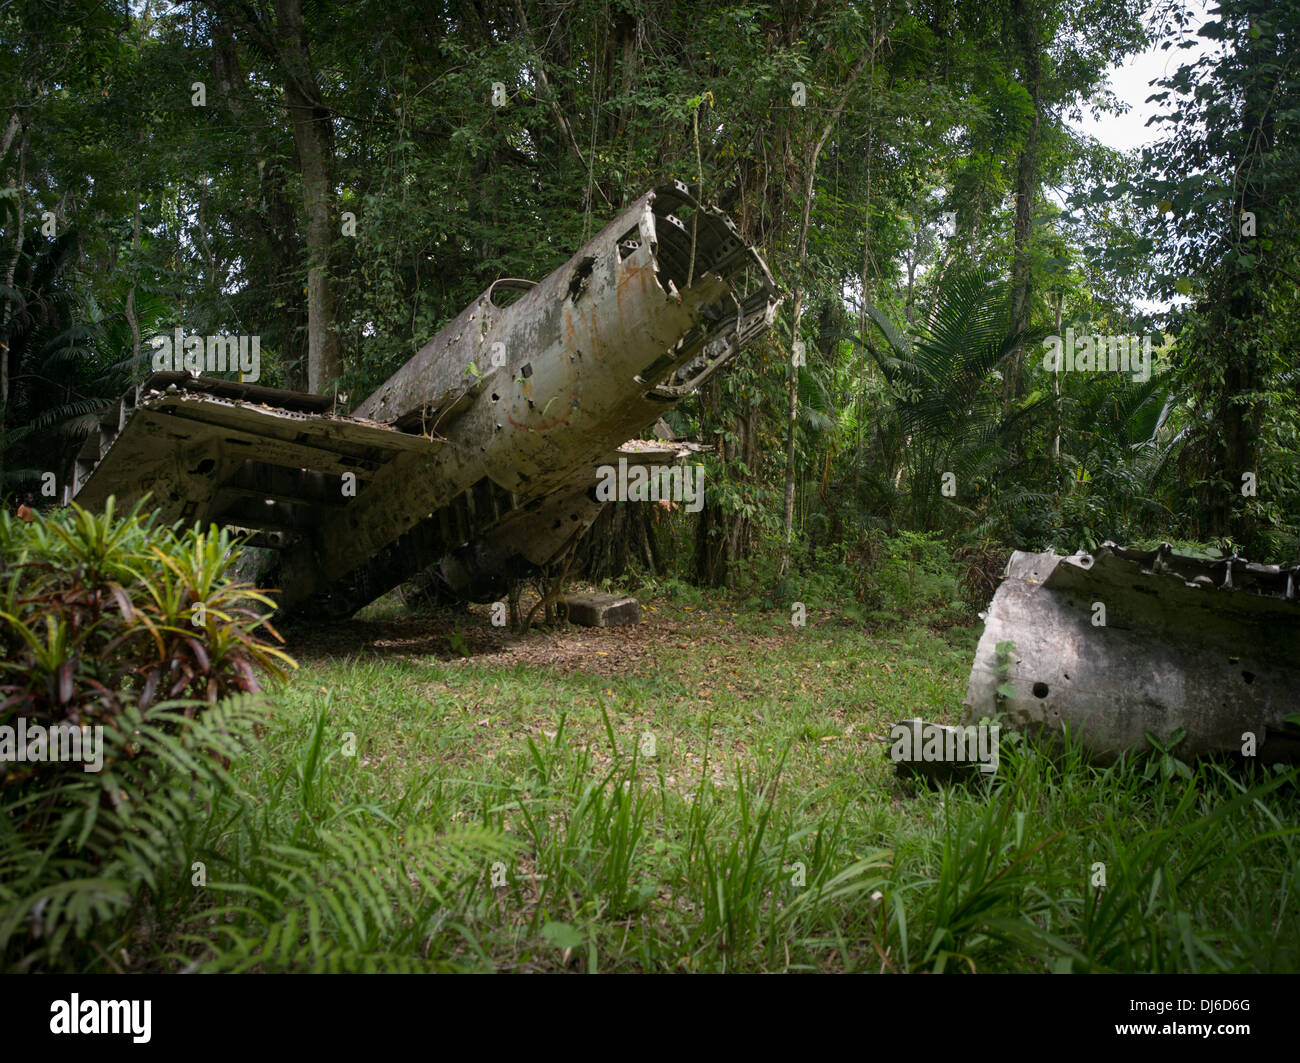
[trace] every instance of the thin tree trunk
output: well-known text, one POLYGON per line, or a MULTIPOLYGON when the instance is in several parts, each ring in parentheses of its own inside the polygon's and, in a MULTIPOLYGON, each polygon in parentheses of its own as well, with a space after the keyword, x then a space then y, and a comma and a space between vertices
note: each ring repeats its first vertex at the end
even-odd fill
MULTIPOLYGON (((1028 325, 1032 283, 1032 273, 1029 252, 1034 204, 1038 177, 1038 159, 1042 119, 1041 111, 1042 43, 1039 21, 1032 13, 1032 0, 1014 0, 1012 14, 1024 69, 1024 82, 1033 104, 1031 124, 1017 162, 1010 327, 1013 333, 1022 332, 1028 325)), ((1022 393, 1023 361, 1023 343, 1018 342, 1006 362, 1003 393, 1004 408, 1009 408, 1022 393)))
MULTIPOLYGON (((132 253, 131 281, 126 302, 125 315, 132 334, 132 351, 130 375, 132 382, 149 375, 141 364, 141 337, 135 301, 139 268, 141 204, 140 173, 139 161, 136 165, 136 180, 133 195, 132 253)), ((137 161, 143 154, 142 146, 144 134, 143 129, 137 134, 137 161)))
MULTIPOLYGON (((584 154, 571 125, 557 100, 546 73, 540 52, 536 63, 531 67, 554 118, 576 156, 589 174, 594 172, 594 155, 590 158, 584 154)), ((524 37, 531 42, 532 34, 521 0, 515 0, 514 7, 524 37)), ((598 182, 592 181, 595 191, 599 193, 607 206, 613 206, 612 202, 598 182)), ((592 207, 589 196, 588 209, 592 207)))
MULTIPOLYGON (((869 285, 873 272, 871 203, 872 197, 872 167, 874 151, 874 48, 868 68, 866 130, 865 216, 858 335, 863 346, 860 351, 865 378, 870 379, 873 372, 870 355, 865 347, 868 325, 867 309, 869 285)), ((857 500, 860 487, 860 473, 862 442, 862 417, 864 388, 860 387, 854 390, 856 439, 854 452, 853 497, 857 500)))
POLYGON ((342 371, 332 283, 329 274, 329 253, 333 242, 332 137, 331 117, 319 102, 302 13, 302 0, 275 0, 284 71, 284 91, 301 168, 308 260, 308 390, 319 395, 334 387, 342 371))
POLYGON ((134 195, 133 218, 133 233, 132 280, 127 296, 125 314, 132 336, 131 380, 135 382, 142 371, 140 359, 141 349, 141 337, 138 318, 135 305, 136 285, 135 278, 139 268, 140 230, 140 190, 138 180, 134 195))
POLYGON ((872 58, 875 50, 883 36, 883 31, 863 53, 850 71, 843 93, 824 126, 807 162, 803 203, 796 257, 797 269, 793 303, 792 346, 788 377, 787 434, 785 463, 783 530, 784 536, 778 577, 784 577, 788 572, 793 534, 794 515, 796 431, 798 411, 798 368, 794 362, 793 345, 798 343, 803 309, 803 273, 806 265, 807 241, 819 157, 848 101, 851 92, 872 58))
MULTIPOLYGON (((1051 458, 1054 465, 1060 463, 1061 445, 1061 397, 1060 366, 1054 362, 1052 376, 1053 407, 1052 428, 1053 438, 1051 452, 1051 458)), ((1060 338, 1063 318, 1063 292, 1057 292, 1056 296, 1055 319, 1055 335, 1060 338)))
MULTIPOLYGON (((10 388, 10 367, 9 322, 12 316, 13 302, 11 297, 5 296, 3 311, 0 315, 0 482, 2 482, 6 456, 4 446, 10 388)), ((6 292, 12 290, 24 243, 24 227, 25 163, 28 134, 27 125, 22 125, 18 148, 17 200, 14 249, 5 270, 4 281, 6 292)))
POLYGON ((3 134, 0 138, 0 163, 6 157, 14 139, 21 126, 19 114, 15 111, 10 117, 3 134))
MULTIPOLYGON (((1258 473, 1260 416, 1257 404, 1240 401, 1238 397, 1258 390, 1264 377, 1267 354, 1262 350, 1258 324, 1266 304, 1256 277, 1235 263, 1228 270, 1223 287, 1226 298, 1218 300, 1223 325, 1212 333, 1223 369, 1221 397, 1218 405, 1217 470, 1229 485, 1227 491, 1214 489, 1210 510, 1210 534, 1215 537, 1230 537, 1250 552, 1258 533, 1247 511, 1241 488, 1243 473, 1258 473)), ((1247 93, 1241 121, 1244 154, 1254 152, 1267 159, 1274 145, 1275 115, 1271 105, 1262 103, 1256 93, 1247 93)), ((1267 208, 1261 179, 1243 162, 1244 175, 1234 208, 1234 225, 1246 212, 1259 216, 1267 208)), ((1268 39, 1262 36, 1244 47, 1253 53, 1251 63, 1262 62, 1267 53, 1268 39)))
MULTIPOLYGON (((306 390, 308 356, 304 346, 306 306, 301 297, 302 284, 297 280, 299 243, 296 209, 288 190, 285 169, 279 158, 259 158, 257 170, 260 209, 247 211, 248 224, 260 237, 270 263, 268 279, 281 297, 275 300, 278 307, 277 322, 284 386, 292 390, 306 390)), ((240 70, 238 46, 233 25, 242 24, 271 50, 273 42, 245 20, 241 23, 219 9, 216 37, 219 45, 212 52, 218 92, 237 124, 244 129, 252 129, 257 125, 235 87, 245 80, 240 70)), ((264 149, 259 130, 253 143, 260 154, 264 149)))

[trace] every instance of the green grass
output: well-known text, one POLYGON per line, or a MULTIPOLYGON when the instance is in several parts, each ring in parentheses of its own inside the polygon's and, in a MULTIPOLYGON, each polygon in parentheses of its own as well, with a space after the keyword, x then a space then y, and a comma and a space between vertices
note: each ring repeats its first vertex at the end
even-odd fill
POLYGON ((351 623, 290 640, 302 668, 269 698, 259 737, 232 770, 241 792, 215 796, 196 825, 183 869, 203 861, 207 884, 187 891, 130 943, 130 969, 275 970, 885 971, 1292 971, 1300 968, 1295 773, 1242 780, 1209 763, 1193 766, 1190 779, 1145 756, 1100 769, 1071 754, 1056 761, 1005 735, 998 774, 954 789, 914 789, 893 777, 883 738, 897 719, 956 720, 978 628, 863 627, 811 612, 805 628, 792 628, 788 610, 754 611, 707 597, 692 605, 650 600, 636 631, 542 630, 519 639, 489 625, 486 611, 413 619, 382 603, 351 623), (1106 887, 1091 885, 1103 863, 1106 887))

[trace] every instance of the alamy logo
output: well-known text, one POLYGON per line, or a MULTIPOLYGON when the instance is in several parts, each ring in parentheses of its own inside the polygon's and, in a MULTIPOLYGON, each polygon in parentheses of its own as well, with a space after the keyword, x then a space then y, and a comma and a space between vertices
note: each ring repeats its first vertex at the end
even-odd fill
POLYGON ((55 1034, 131 1034, 134 1043, 149 1043, 151 1036, 151 1001, 105 1000, 81 1000, 79 994, 73 993, 69 1000, 54 1000, 51 1005, 50 1031, 55 1034))
POLYGON ((604 465, 596 470, 600 479, 596 487, 596 500, 601 502, 618 501, 674 501, 683 503, 686 512, 697 513, 703 508, 703 485, 704 471, 702 466, 629 466, 626 458, 620 458, 618 466, 604 465))
POLYGON ((178 326, 173 336, 157 335, 148 342, 155 348, 152 358, 153 372, 187 372, 193 375, 232 372, 238 372, 243 383, 254 383, 260 378, 260 336, 228 336, 224 335, 188 336, 178 326))
POLYGON ((1044 340, 1045 348, 1043 367, 1046 371, 1083 372, 1103 371, 1120 372, 1131 372, 1134 382, 1146 382, 1151 376, 1152 337, 1132 335, 1086 335, 1077 337, 1072 327, 1066 329, 1064 342, 1060 336, 1049 336, 1044 340))
POLYGON ((0 763, 9 762, 25 763, 38 762, 81 762, 85 772, 100 772, 103 765, 103 726, 75 725, 68 723, 49 725, 29 725, 24 717, 17 717, 16 726, 7 724, 0 726, 0 763))
POLYGON ((976 763, 983 773, 996 772, 999 761, 999 725, 948 726, 916 720, 910 722, 894 724, 890 732, 890 756, 896 762, 976 763))

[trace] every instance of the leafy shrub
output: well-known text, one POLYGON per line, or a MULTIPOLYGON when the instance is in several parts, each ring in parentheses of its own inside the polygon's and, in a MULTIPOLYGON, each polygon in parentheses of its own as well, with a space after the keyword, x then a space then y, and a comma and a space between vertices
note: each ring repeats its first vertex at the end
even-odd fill
POLYGON ((249 699, 224 700, 259 691, 258 671, 281 677, 294 662, 257 632, 267 624, 269 598, 228 579, 236 554, 228 535, 162 527, 138 505, 127 517, 115 520, 111 500, 102 516, 77 508, 28 524, 0 514, 0 723, 15 740, 0 764, 3 824, 0 828, 0 958, 20 968, 59 963, 71 941, 83 941, 94 926, 133 910, 141 887, 156 887, 187 822, 211 788, 225 785, 224 765, 235 756, 254 719, 249 699), (18 733, 62 728, 68 736, 57 758, 17 761, 18 733))
POLYGON ((650 586, 662 596, 675 604, 699 607, 705 603, 705 596, 699 588, 677 577, 670 577, 650 586))
POLYGON ((860 555, 857 596, 873 617, 880 619, 909 618, 931 613, 937 620, 956 621, 966 613, 956 570, 947 545, 938 535, 903 531, 893 536, 879 536, 870 542, 866 551, 860 555))
MULTIPOLYGON (((63 518, 25 524, 5 516, 0 525, 0 720, 19 715, 41 725, 68 722, 75 725, 111 722, 128 703, 145 709, 162 700, 191 699, 212 703, 235 693, 257 692, 256 669, 282 677, 293 661, 255 632, 262 626, 278 639, 268 622, 273 603, 263 594, 228 580, 236 554, 227 533, 184 532, 159 526, 137 506, 126 518, 114 521, 112 500, 101 517, 74 506, 63 518)), ((0 779, 6 785, 18 777, 8 771, 0 779)))
POLYGON ((984 609, 991 601, 1011 553, 999 544, 987 541, 979 541, 961 546, 955 551, 954 556, 958 571, 962 596, 967 605, 976 610, 984 609))
POLYGON ((145 709, 128 703, 103 730, 103 771, 67 770, 51 777, 46 773, 0 789, 0 970, 55 970, 72 972, 114 970, 124 963, 123 950, 149 940, 150 913, 169 909, 174 890, 189 882, 196 823, 200 823, 215 794, 231 785, 224 765, 238 756, 257 718, 257 706, 249 698, 237 697, 193 715, 194 703, 161 703, 145 709))

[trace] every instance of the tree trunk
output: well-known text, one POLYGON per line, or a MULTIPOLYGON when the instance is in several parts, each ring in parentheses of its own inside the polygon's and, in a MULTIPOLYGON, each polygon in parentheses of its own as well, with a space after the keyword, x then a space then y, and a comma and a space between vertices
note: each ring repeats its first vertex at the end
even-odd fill
MULTIPOLYGON (((9 323, 14 303, 11 296, 6 296, 0 316, 0 483, 2 483, 6 457, 4 448, 10 387, 10 366, 9 323)), ((25 164, 28 128, 22 124, 18 146, 18 173, 15 185, 18 191, 16 210, 14 251, 5 268, 4 282, 6 293, 12 290, 18 264, 20 260, 24 241, 24 222, 25 164)), ((6 130, 6 140, 12 139, 6 130)))
MULTIPOLYGON (((720 505, 706 489, 704 505, 699 515, 695 538, 695 581, 701 586, 720 587, 728 585, 731 575, 731 563, 748 555, 751 545, 753 531, 750 519, 731 507, 720 505)), ((718 452, 721 462, 726 466, 736 459, 752 472, 757 466, 757 436, 755 407, 749 407, 732 417, 729 432, 718 431, 718 452)), ((717 402, 717 376, 705 383, 701 392, 702 418, 711 412, 717 402)))
MULTIPOLYGON (((1051 429, 1052 433, 1051 459, 1054 465, 1059 464, 1061 453, 1061 366, 1054 361, 1052 375, 1053 408, 1051 429)), ((1055 336, 1061 337, 1063 318, 1063 301, 1064 293, 1058 291, 1056 295, 1055 318, 1055 336)))
POLYGON ((784 535, 778 575, 782 579, 788 571, 793 534, 796 434, 798 407, 798 371, 793 354, 793 345, 798 343, 803 305, 803 274, 806 264, 808 235, 818 162, 822 151, 847 103, 853 88, 874 55, 875 50, 883 36, 883 31, 861 55, 850 72, 839 100, 826 122, 807 160, 803 203, 796 258, 797 275, 795 284, 791 335, 792 349, 788 374, 787 434, 785 464, 783 529, 784 535))
MULTIPOLYGON (((1249 556, 1256 544, 1257 533, 1247 513, 1242 474, 1258 473, 1260 420, 1258 404, 1244 402, 1242 397, 1258 390, 1265 377, 1267 354, 1261 347, 1258 323, 1268 307, 1267 293, 1261 290, 1258 273, 1235 262, 1224 268, 1227 273, 1221 297, 1216 302, 1221 323, 1210 332, 1210 342, 1218 348, 1216 361, 1224 367, 1220 395, 1216 408, 1216 422, 1221 428, 1215 443, 1215 470, 1227 483, 1227 491, 1211 488, 1209 515, 1209 534, 1214 537, 1231 537, 1249 556)), ((1241 122, 1243 154, 1269 158, 1274 150, 1275 114, 1272 103, 1264 104, 1258 92, 1247 92, 1241 122)), ((1262 218, 1269 207, 1268 195, 1258 171, 1243 160, 1238 171, 1243 174, 1240 191, 1234 203, 1233 225, 1238 227, 1245 212, 1262 218)), ((1252 54, 1246 62, 1256 65, 1273 59, 1269 37, 1262 36, 1242 45, 1252 54)))
MULTIPOLYGON (((1013 333, 1022 332, 1028 325, 1032 290, 1032 272, 1029 249, 1038 179, 1038 160, 1042 120, 1041 92, 1042 70, 1042 37, 1032 0, 1013 0, 1012 18, 1023 65, 1024 85, 1032 98, 1033 112, 1030 127, 1017 161, 1010 326, 1013 333)), ((1004 409, 1009 408, 1023 393, 1023 344, 1018 342, 1006 362, 1003 391, 1004 409)))
MULTIPOLYGON (((131 282, 126 302, 125 315, 132 334, 132 354, 130 376, 132 382, 149 376, 151 370, 143 366, 141 359, 141 335, 135 301, 139 271, 141 207, 141 197, 139 164, 137 160, 136 169, 136 180, 133 195, 131 282)), ((137 151, 142 157, 143 129, 137 137, 137 151)))
POLYGON ((579 542, 572 570, 594 583, 605 579, 618 580, 627 575, 630 563, 634 557, 644 564, 652 577, 658 575, 662 565, 653 529, 654 504, 646 502, 608 503, 579 542))
POLYGON ((340 346, 336 326, 332 283, 329 274, 329 253, 333 242, 334 222, 332 178, 333 158, 331 117, 321 103, 315 80, 302 13, 302 0, 275 0, 283 72, 285 100, 290 115, 301 172, 308 261, 308 390, 322 395, 332 390, 341 374, 340 346))

